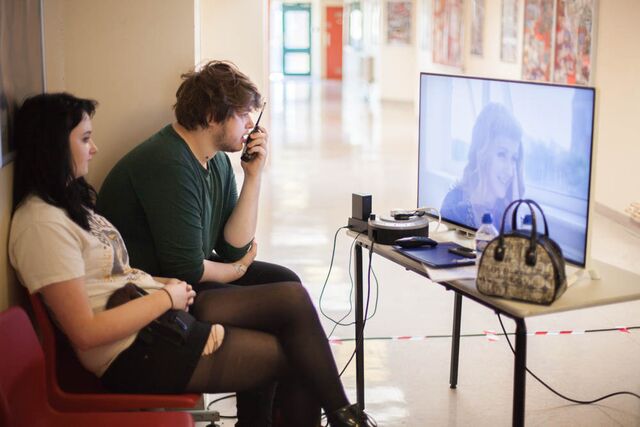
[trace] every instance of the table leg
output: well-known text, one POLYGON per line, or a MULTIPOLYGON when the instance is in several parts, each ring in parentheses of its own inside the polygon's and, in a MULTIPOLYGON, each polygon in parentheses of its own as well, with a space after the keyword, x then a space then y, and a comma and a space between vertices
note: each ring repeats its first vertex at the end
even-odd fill
POLYGON ((364 344, 363 329, 364 325, 363 312, 363 272, 362 245, 356 244, 354 249, 355 255, 355 297, 356 301, 355 314, 356 361, 356 380, 357 402, 360 409, 365 410, 364 384, 364 344))
POLYGON ((455 296, 454 303, 453 324, 450 367, 450 388, 454 389, 457 387, 458 373, 459 357, 460 335, 461 319, 462 299, 462 295, 457 292, 454 292, 455 296))
POLYGON ((524 319, 514 319, 516 323, 515 354, 514 373, 513 406, 513 420, 512 425, 518 427, 523 427, 525 419, 525 403, 526 381, 526 363, 527 341, 527 336, 526 325, 524 319))

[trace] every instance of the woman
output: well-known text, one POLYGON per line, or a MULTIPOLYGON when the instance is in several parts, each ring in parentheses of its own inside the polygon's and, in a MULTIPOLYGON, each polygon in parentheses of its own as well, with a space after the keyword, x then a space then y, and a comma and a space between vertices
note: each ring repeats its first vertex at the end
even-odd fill
MULTIPOLYGON (((14 210, 9 243, 10 260, 23 284, 32 292, 39 292, 58 324, 68 337, 84 366, 98 376, 107 387, 115 391, 149 393, 206 392, 211 393, 257 389, 277 380, 284 424, 294 426, 318 426, 321 406, 326 412, 331 426, 371 426, 368 417, 347 400, 327 341, 309 296, 299 284, 287 282, 243 288, 202 292, 194 305, 195 293, 187 283, 174 279, 155 278, 129 266, 127 253, 119 234, 107 220, 94 213, 95 191, 84 179, 97 148, 93 142, 91 118, 95 110, 95 101, 76 98, 68 94, 44 94, 27 99, 16 114, 15 133, 17 152, 14 182, 14 210), (193 323, 182 340, 165 340, 149 334, 147 326, 169 309, 186 310, 193 304, 192 311, 199 320, 193 323), (107 300, 126 284, 134 284, 148 294, 106 310, 107 300)), ((255 245, 242 260, 248 264, 253 261, 257 249, 255 245)), ((239 419, 239 425, 255 425, 253 421, 239 419)))
POLYGON ((522 197, 524 193, 524 186, 522 160, 523 156, 521 126, 513 116, 503 105, 496 103, 489 103, 483 109, 476 120, 473 130, 467 165, 464 170, 462 179, 447 194, 442 204, 441 212, 443 216, 471 227, 479 227, 482 223, 481 218, 486 213, 491 213, 494 224, 499 229, 504 211, 511 201, 522 197))

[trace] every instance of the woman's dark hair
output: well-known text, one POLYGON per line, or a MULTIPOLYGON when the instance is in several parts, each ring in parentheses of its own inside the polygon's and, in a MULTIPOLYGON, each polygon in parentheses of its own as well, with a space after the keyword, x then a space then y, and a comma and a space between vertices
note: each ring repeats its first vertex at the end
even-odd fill
POLYGON ((88 214, 87 208, 93 209, 95 205, 96 191, 81 177, 75 179, 73 159, 70 148, 70 133, 81 121, 84 115, 93 116, 97 102, 89 99, 80 99, 66 93, 42 94, 26 99, 15 115, 14 134, 16 150, 13 191, 13 209, 15 210, 24 199, 31 194, 37 195, 47 203, 64 209, 72 220, 84 229, 89 231, 88 214))
POLYGON ((261 108, 262 98, 257 88, 246 75, 239 71, 233 63, 226 61, 210 61, 199 70, 186 73, 181 76, 183 80, 176 93, 175 115, 178 123, 188 130, 194 130, 199 127, 206 128, 211 120, 221 124, 236 112, 246 109, 251 110, 261 108))

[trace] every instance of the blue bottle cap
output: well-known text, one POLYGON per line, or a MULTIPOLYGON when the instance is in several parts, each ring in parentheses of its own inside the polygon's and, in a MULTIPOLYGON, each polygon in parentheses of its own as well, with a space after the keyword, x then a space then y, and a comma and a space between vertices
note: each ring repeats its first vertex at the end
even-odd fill
POLYGON ((532 225, 532 218, 531 214, 526 214, 523 220, 523 225, 532 225))
POLYGON ((482 217, 482 223, 485 224, 491 224, 493 223, 493 219, 491 213, 485 213, 482 217))

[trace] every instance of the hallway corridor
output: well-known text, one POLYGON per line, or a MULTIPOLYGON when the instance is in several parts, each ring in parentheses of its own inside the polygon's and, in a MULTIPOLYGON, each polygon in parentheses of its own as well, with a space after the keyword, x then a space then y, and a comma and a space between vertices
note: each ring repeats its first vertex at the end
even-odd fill
MULTIPOLYGON (((373 194, 373 213, 387 214, 391 208, 415 208, 417 185, 417 114, 412 104, 392 103, 371 106, 360 97, 347 92, 339 82, 292 78, 273 81, 268 101, 270 110, 270 158, 263 184, 257 240, 260 245, 258 259, 284 264, 298 273, 317 304, 322 294, 322 311, 338 320, 350 310, 350 251, 352 240, 342 229, 337 235, 334 263, 325 289, 322 293, 331 260, 334 235, 351 214, 351 194, 357 192, 373 194)), ((377 282, 372 277, 370 315, 365 331, 366 408, 381 427, 462 426, 510 426, 513 358, 504 336, 497 334, 501 327, 494 313, 465 299, 462 315, 462 334, 468 334, 461 341, 459 382, 457 391, 448 388, 453 293, 374 255, 373 266, 377 282), (412 336, 414 340, 396 340, 397 336, 412 336)), ((561 393, 577 399, 591 399, 620 390, 640 393, 640 329, 627 333, 616 331, 530 337, 528 344, 528 367, 561 393)), ((526 417, 527 426, 640 426, 640 400, 629 396, 618 396, 593 405, 574 405, 556 396, 529 376, 527 380, 526 417)), ((584 330, 640 326, 640 301, 532 319, 528 321, 528 331, 584 330)), ((640 237, 638 231, 626 228, 597 213, 592 220, 594 257, 640 274, 640 237)), ((353 327, 337 327, 331 337, 342 338, 331 345, 341 369, 354 351, 353 327)), ((351 363, 342 377, 349 396, 355 401, 355 362, 351 363)), ((224 415, 235 414, 235 401, 227 400, 213 406, 224 415)), ((328 334, 333 328, 332 321, 321 318, 328 334)), ((513 332, 513 322, 507 320, 504 325, 513 332)), ((224 420, 222 426, 232 426, 235 420, 224 420)), ((243 174, 236 163, 238 179, 243 174)))

